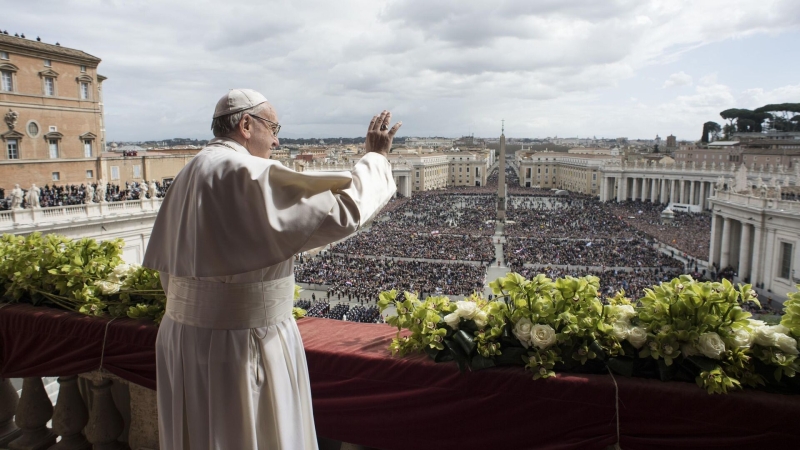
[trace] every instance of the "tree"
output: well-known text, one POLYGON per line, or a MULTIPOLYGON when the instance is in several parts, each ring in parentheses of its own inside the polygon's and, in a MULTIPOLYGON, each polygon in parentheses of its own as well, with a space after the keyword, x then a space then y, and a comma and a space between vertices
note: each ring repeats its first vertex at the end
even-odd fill
POLYGON ((758 112, 746 109, 741 109, 733 108, 720 112, 721 117, 729 121, 729 125, 734 126, 738 132, 761 132, 763 122, 767 119, 773 119, 772 115, 766 112, 760 111, 758 112))
POLYGON ((703 133, 701 139, 701 143, 709 143, 709 133, 716 139, 718 139, 720 131, 722 131, 722 129, 718 123, 712 121, 708 121, 703 126, 703 133))
POLYGON ((798 116, 791 117, 795 114, 800 113, 800 103, 782 103, 780 104, 768 104, 754 110, 754 113, 761 114, 768 114, 773 123, 773 127, 779 131, 793 131, 800 130, 798 127, 798 121, 793 120, 798 116))

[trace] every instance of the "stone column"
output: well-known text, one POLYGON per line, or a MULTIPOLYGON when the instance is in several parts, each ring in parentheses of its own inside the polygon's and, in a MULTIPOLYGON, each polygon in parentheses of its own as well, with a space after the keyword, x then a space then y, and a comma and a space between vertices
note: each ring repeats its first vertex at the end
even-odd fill
POLYGON ((750 231, 751 225, 747 223, 742 222, 742 229, 741 236, 739 264, 738 272, 740 280, 744 280, 750 276, 751 257, 752 257, 750 246, 750 231))
POLYGON ((763 281, 763 277, 761 274, 761 270, 763 266, 761 254, 762 245, 763 229, 760 225, 754 225, 754 233, 751 272, 751 283, 754 285, 763 281))
POLYGON ((689 204, 694 205, 695 203, 695 181, 690 181, 690 189, 689 200, 689 204))
POLYGON ((700 180, 699 185, 699 190, 700 194, 699 199, 699 203, 701 211, 705 210, 706 196, 705 194, 706 190, 706 182, 700 180))
POLYGON ((24 378, 22 394, 18 404, 15 421, 17 425, 22 431, 22 435, 8 445, 9 450, 41 450, 49 448, 56 443, 56 434, 49 428, 45 426, 51 418, 53 413, 53 408, 41 378, 35 377, 24 378))
POLYGON ((670 181, 670 195, 669 202, 672 203, 679 203, 679 201, 676 201, 677 195, 677 180, 673 179, 671 180, 670 181))
POLYGON ((0 378, 0 448, 6 448, 9 442, 17 438, 21 432, 14 423, 14 416, 18 405, 19 397, 9 378, 0 378))
POLYGON ((660 203, 665 204, 666 202, 666 192, 667 180, 662 178, 660 182, 660 200, 659 198, 660 203))
POLYGON ((709 258, 708 260, 709 266, 716 262, 715 250, 719 248, 719 245, 717 241, 716 231, 718 226, 718 217, 716 214, 712 214, 711 231, 710 241, 709 258))
POLYGON ((773 274, 773 265, 775 258, 773 251, 776 231, 775 229, 767 229, 765 242, 763 243, 762 250, 762 262, 763 260, 762 280, 765 290, 771 289, 772 282, 774 277, 773 274))
POLYGON ((641 201, 643 202, 645 201, 647 197, 646 196, 647 180, 644 176, 642 179, 641 186, 641 201))
POLYGON ((632 194, 631 199, 635 201, 638 190, 638 178, 633 178, 632 194))
POLYGON ((731 219, 726 216, 723 220, 723 228, 720 246, 720 270, 725 269, 729 265, 730 251, 730 223, 731 219))

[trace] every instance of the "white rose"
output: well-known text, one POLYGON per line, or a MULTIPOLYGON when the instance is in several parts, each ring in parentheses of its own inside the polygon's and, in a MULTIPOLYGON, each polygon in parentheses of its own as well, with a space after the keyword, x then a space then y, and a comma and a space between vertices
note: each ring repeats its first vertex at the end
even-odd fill
POLYGON ((776 324, 778 325, 769 326, 777 333, 779 333, 789 335, 790 333, 790 329, 786 327, 781 324, 776 324))
POLYGON ((460 318, 456 311, 453 313, 447 314, 443 319, 448 326, 453 329, 458 329, 460 318))
POLYGON ((797 347, 797 341, 793 338, 783 333, 776 333, 776 346, 782 351, 788 354, 796 355, 800 354, 797 347))
POLYGON ((478 309, 476 303, 468 301, 456 301, 456 308, 457 306, 456 312, 461 318, 468 319, 473 319, 477 313, 478 309))
POLYGON ((630 329, 631 328, 628 322, 620 320, 613 324, 613 328, 611 334, 615 337, 620 341, 627 339, 629 335, 630 329))
POLYGON ((766 324, 764 321, 753 319, 748 319, 749 324, 751 328, 756 328, 764 326, 766 326, 766 324))
POLYGON ((530 332, 532 344, 542 350, 548 348, 556 342, 556 335, 555 331, 551 326, 544 324, 535 324, 530 332))
POLYGON ((774 328, 766 326, 762 326, 755 329, 753 333, 754 335, 754 341, 756 344, 768 347, 774 346, 776 343, 776 332, 774 328))
POLYGON ((111 271, 113 275, 118 278, 127 275, 130 269, 129 265, 125 263, 123 263, 113 267, 115 268, 111 271))
POLYGON ((753 335, 745 329, 743 328, 735 331, 732 337, 733 341, 737 347, 748 347, 752 344, 753 340, 753 335))
POLYGON ((525 348, 527 348, 530 346, 531 330, 533 326, 532 322, 526 318, 522 318, 516 323, 512 332, 518 338, 525 348))
POLYGON ((629 331, 627 339, 636 349, 640 349, 647 341, 647 334, 643 327, 631 327, 629 331))
POLYGON ((117 283, 106 281, 98 281, 94 284, 99 287, 102 293, 106 295, 110 295, 119 292, 120 285, 117 283))
POLYGON ((717 333, 712 332, 708 332, 701 335, 698 342, 698 350, 706 356, 713 359, 719 359, 725 350, 725 344, 717 333))
POLYGON ((488 316, 486 312, 484 311, 479 311, 475 316, 473 320, 474 320, 476 325, 480 328, 481 328, 485 327, 488 321, 488 316))
POLYGON ((623 320, 627 321, 636 316, 636 311, 632 305, 620 305, 615 308, 616 314, 623 320))

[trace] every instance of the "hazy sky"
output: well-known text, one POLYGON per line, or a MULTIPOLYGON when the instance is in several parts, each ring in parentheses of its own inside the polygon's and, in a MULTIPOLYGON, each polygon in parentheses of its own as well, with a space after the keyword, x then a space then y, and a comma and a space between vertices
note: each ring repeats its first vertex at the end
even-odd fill
POLYGON ((229 88, 248 87, 262 91, 276 107, 285 137, 362 136, 372 115, 386 108, 404 123, 401 136, 498 136, 502 118, 509 137, 581 136, 645 138, 674 134, 680 139, 698 140, 705 120, 723 121, 717 113, 731 107, 752 108, 773 102, 800 102, 800 0, 468 0, 172 1, 78 1, 0 0, 0 29, 85 51, 102 59, 98 72, 108 77, 104 84, 107 135, 109 140, 145 140, 175 137, 210 138, 210 120, 215 103, 229 88))

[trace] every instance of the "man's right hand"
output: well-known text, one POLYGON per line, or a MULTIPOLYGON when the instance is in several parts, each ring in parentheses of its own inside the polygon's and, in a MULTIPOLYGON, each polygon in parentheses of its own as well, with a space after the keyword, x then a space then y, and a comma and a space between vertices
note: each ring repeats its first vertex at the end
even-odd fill
POLYGON ((369 125, 365 143, 366 152, 377 152, 387 157, 393 141, 393 137, 401 126, 403 122, 398 122, 389 130, 389 125, 391 118, 391 113, 385 110, 381 114, 374 116, 369 125))

